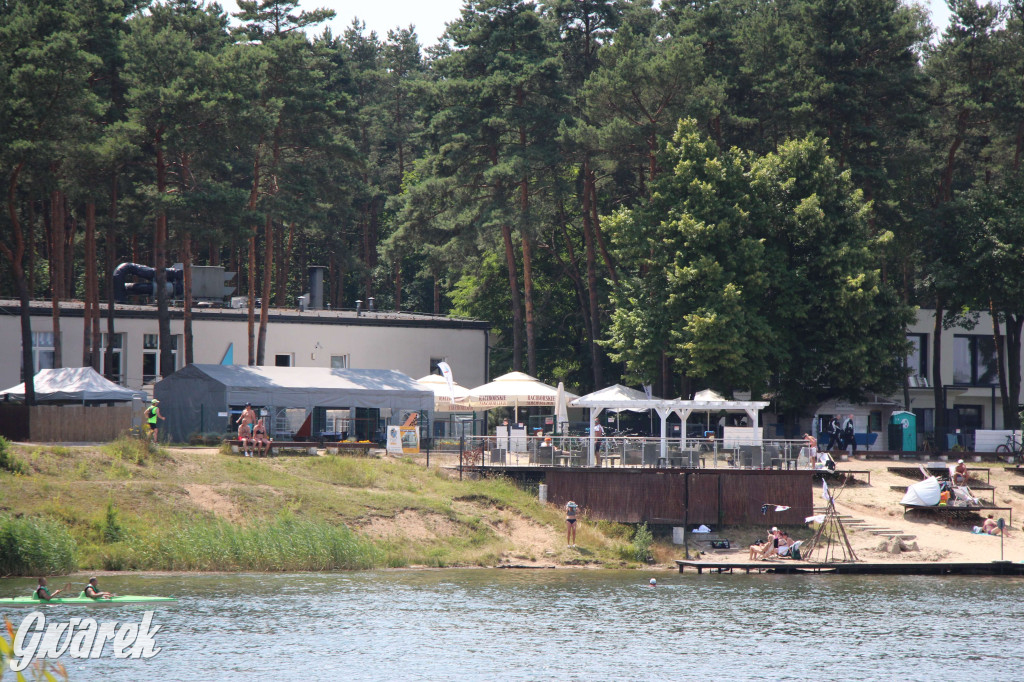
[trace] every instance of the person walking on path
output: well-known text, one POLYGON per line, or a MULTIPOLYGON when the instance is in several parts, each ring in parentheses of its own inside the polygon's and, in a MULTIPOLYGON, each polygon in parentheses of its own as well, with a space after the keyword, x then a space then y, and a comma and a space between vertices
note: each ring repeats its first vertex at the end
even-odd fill
POLYGON ((570 500, 566 505, 567 542, 567 546, 572 547, 576 547, 576 534, 577 514, 578 506, 574 501, 570 500))
POLYGON ((830 421, 828 427, 829 440, 825 450, 831 452, 835 448, 842 448, 842 431, 838 417, 833 416, 830 421))
POLYGON ((158 420, 166 420, 160 413, 158 406, 159 402, 156 398, 152 399, 150 407, 146 411, 147 426, 151 434, 152 442, 157 444, 158 440, 159 429, 158 420))
POLYGON ((843 430, 843 438, 844 436, 843 448, 845 449, 852 446, 852 454, 856 456, 856 442, 854 422, 852 413, 850 414, 844 423, 843 430))

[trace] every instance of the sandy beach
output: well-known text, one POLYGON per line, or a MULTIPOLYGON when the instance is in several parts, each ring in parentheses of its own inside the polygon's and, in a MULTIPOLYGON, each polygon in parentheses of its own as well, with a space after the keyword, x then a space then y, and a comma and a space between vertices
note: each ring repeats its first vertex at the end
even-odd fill
MULTIPOLYGON (((918 549, 894 554, 878 549, 884 538, 852 525, 846 531, 854 550, 862 561, 914 562, 919 561, 964 562, 984 562, 1000 560, 1000 537, 974 534, 968 526, 948 526, 941 516, 904 516, 900 502, 904 493, 893 490, 889 486, 905 486, 917 482, 922 477, 910 478, 886 471, 889 466, 915 466, 913 462, 865 461, 855 459, 838 464, 837 470, 870 470, 870 485, 865 484, 867 477, 862 474, 854 475, 858 483, 841 486, 829 484, 836 497, 836 508, 839 513, 865 521, 864 525, 898 531, 915 537, 906 542, 911 545, 916 542, 918 549)), ((996 506, 1013 507, 1013 526, 1003 541, 1003 558, 1012 561, 1024 561, 1024 495, 1010 490, 1009 485, 1024 485, 1024 478, 1006 469, 1003 463, 970 463, 969 467, 989 467, 996 506)), ((747 542, 753 538, 737 537, 732 542, 743 544, 742 548, 726 551, 716 551, 706 559, 747 561, 747 542)), ((798 540, 809 540, 814 532, 809 525, 804 533, 790 533, 798 540)), ((816 483, 814 499, 816 507, 823 506, 820 483, 816 483)), ((973 491, 983 501, 991 502, 992 490, 973 491)), ((1009 522, 1007 510, 992 510, 995 518, 1003 517, 1009 522)), ((981 481, 985 481, 985 474, 980 472, 981 481)))

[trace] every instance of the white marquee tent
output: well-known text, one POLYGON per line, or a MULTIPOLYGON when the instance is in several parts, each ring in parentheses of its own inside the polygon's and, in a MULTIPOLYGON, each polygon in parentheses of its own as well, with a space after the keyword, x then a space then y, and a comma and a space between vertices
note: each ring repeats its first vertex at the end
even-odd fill
MULTIPOLYGON (((35 395, 37 402, 72 402, 76 403, 95 402, 125 402, 144 398, 145 394, 141 391, 132 390, 111 382, 90 367, 42 369, 34 377, 35 395)), ((24 401, 26 384, 22 383, 0 392, 0 398, 10 397, 24 401)))

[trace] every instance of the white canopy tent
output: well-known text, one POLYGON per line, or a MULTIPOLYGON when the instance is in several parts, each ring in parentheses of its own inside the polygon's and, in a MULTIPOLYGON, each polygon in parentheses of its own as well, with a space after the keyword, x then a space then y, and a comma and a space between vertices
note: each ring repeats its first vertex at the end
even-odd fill
MULTIPOLYGON (((514 371, 499 377, 488 383, 471 389, 468 396, 468 404, 474 409, 488 410, 499 407, 514 407, 518 418, 518 407, 550 407, 557 413, 558 388, 550 386, 527 374, 514 371)), ((564 400, 573 400, 579 396, 564 390, 564 400)))
MULTIPOLYGON (((42 369, 34 377, 35 398, 39 402, 124 402, 145 398, 145 393, 123 387, 108 380, 90 367, 42 369)), ((25 396, 25 384, 22 383, 0 392, 0 398, 8 397, 23 400, 25 396)))
POLYGON ((426 389, 434 392, 434 412, 471 412, 472 408, 468 402, 469 390, 455 381, 450 389, 444 376, 432 374, 415 380, 426 389))
MULTIPOLYGON (((571 406, 589 409, 591 425, 604 410, 630 410, 639 411, 654 410, 661 420, 660 456, 664 459, 667 455, 667 419, 672 412, 678 415, 682 424, 686 423, 688 416, 695 411, 722 412, 744 412, 749 418, 751 441, 760 443, 759 412, 770 404, 766 401, 744 401, 728 400, 708 389, 697 393, 693 400, 669 400, 657 398, 649 398, 644 394, 634 389, 612 386, 587 395, 571 402, 571 406)), ((588 463, 593 466, 596 440, 591 428, 589 448, 588 463)), ((681 442, 685 441, 686 434, 683 428, 680 437, 681 442)))

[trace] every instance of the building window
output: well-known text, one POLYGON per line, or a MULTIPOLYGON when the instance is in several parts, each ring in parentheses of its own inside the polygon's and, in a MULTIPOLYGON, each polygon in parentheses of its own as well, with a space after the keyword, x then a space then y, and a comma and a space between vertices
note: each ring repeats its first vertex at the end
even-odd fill
POLYGON ((912 410, 916 417, 916 431, 919 433, 929 433, 934 432, 934 408, 916 408, 912 410))
POLYGON ((106 363, 106 351, 108 343, 108 333, 101 333, 100 362, 101 374, 116 383, 123 384, 123 355, 122 350, 124 346, 124 333, 114 333, 111 338, 112 355, 112 360, 109 372, 106 363))
POLYGON ((331 369, 348 369, 350 365, 349 359, 349 355, 331 355, 331 369))
POLYGON ((927 334, 908 334, 906 338, 913 345, 907 357, 907 365, 909 372, 909 376, 914 377, 926 378, 928 376, 927 365, 928 361, 927 344, 927 334))
POLYGON ((446 361, 446 357, 431 357, 430 360, 429 374, 441 375, 442 373, 438 367, 438 363, 446 361))
MULTIPOLYGON (((42 369, 51 369, 55 367, 55 334, 51 331, 49 332, 32 332, 32 356, 34 369, 35 373, 42 369)), ((22 368, 22 379, 24 382, 24 368, 22 368)))
POLYGON ((882 432, 882 411, 871 411, 868 416, 868 432, 882 432))
MULTIPOLYGON (((159 334, 144 334, 143 345, 143 383, 151 383, 157 379, 159 372, 159 334)), ((178 367, 178 342, 179 336, 173 335, 170 338, 172 361, 171 372, 175 371, 178 367)))
POLYGON ((292 358, 290 354, 276 354, 275 357, 275 366, 280 367, 288 367, 292 366, 292 358))
POLYGON ((961 385, 995 385, 998 380, 998 361, 993 337, 986 335, 955 335, 953 349, 954 362, 953 383, 961 385))

